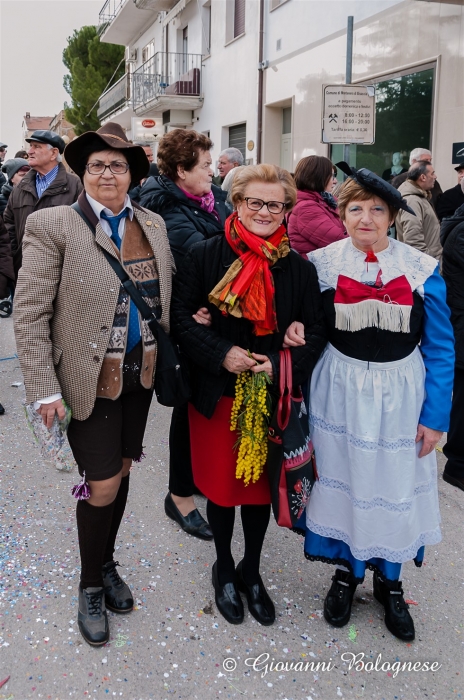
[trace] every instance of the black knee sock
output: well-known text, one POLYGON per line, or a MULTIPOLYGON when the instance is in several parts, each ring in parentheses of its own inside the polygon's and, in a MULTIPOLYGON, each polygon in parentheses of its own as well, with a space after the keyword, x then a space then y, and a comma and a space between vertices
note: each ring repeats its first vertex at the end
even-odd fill
POLYGON ((114 503, 101 507, 93 506, 85 500, 78 500, 76 510, 76 515, 81 561, 81 588, 103 586, 102 570, 104 555, 111 526, 114 503))
POLYGON ((207 502, 207 518, 214 536, 214 540, 217 556, 217 569, 219 584, 222 586, 227 583, 235 581, 235 565, 231 551, 231 542, 233 533, 235 517, 235 507, 222 507, 209 500, 207 502))
POLYGON ((129 474, 125 477, 121 478, 120 486, 115 499, 111 525, 104 554, 104 564, 113 560, 114 548, 117 535, 124 513, 126 505, 129 488, 129 474))
POLYGON ((243 577, 247 584, 253 585, 259 582, 259 577, 260 559, 262 548, 270 517, 270 505, 241 505, 241 516, 244 534, 245 544, 245 553, 242 568, 243 577))

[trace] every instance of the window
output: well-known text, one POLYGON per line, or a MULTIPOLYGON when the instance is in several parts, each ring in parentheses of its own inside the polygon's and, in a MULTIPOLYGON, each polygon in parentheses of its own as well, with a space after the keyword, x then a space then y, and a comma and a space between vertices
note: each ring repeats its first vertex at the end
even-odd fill
POLYGON ((144 63, 154 56, 154 40, 153 40, 147 44, 142 50, 142 63, 144 63))
POLYGON ((234 0, 234 32, 233 37, 235 38, 239 36, 245 32, 245 0, 234 0))
POLYGON ((182 72, 187 74, 188 68, 188 25, 182 31, 182 72))
POLYGON ((202 40, 203 49, 202 53, 206 56, 209 56, 211 52, 211 4, 205 4, 202 9, 202 30, 203 42, 202 40))
MULTIPOLYGON (((350 145, 350 165, 357 168, 366 167, 387 180, 409 169, 409 154, 412 149, 418 147, 431 149, 434 81, 434 67, 428 67, 417 72, 400 75, 379 81, 376 85, 376 118, 375 141, 374 145, 350 145)), ((343 159, 343 145, 333 145, 331 151, 331 161, 336 162, 343 159)))
POLYGON ((246 123, 235 125, 236 126, 229 127, 229 147, 233 147, 238 148, 241 152, 244 158, 246 157, 246 123))

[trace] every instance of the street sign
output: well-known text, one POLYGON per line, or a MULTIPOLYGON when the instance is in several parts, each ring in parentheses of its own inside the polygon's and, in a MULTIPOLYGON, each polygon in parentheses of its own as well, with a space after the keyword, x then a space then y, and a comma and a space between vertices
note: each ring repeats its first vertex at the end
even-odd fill
POLYGON ((452 164, 458 164, 464 162, 464 142, 459 142, 457 143, 453 143, 452 160, 452 164))
POLYGON ((323 90, 322 127, 322 143, 341 144, 373 144, 375 140, 375 85, 324 85, 323 90))

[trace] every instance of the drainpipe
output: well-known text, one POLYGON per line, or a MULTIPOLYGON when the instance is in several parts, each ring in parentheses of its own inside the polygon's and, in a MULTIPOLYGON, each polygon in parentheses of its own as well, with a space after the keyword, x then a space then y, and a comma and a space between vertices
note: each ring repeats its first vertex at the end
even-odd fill
POLYGON ((263 96, 264 74, 264 70, 267 66, 264 65, 263 57, 264 35, 264 0, 260 0, 259 11, 259 45, 258 68, 258 106, 257 129, 257 164, 261 164, 262 152, 263 108, 263 96))

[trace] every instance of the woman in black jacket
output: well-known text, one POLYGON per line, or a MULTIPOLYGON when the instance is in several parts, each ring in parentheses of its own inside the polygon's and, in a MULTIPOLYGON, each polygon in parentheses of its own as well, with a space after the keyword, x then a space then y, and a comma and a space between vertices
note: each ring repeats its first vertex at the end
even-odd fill
POLYGON ((296 191, 292 178, 287 172, 272 165, 260 165, 244 168, 234 179, 231 200, 238 211, 226 220, 225 235, 198 244, 190 250, 176 279, 172 310, 172 330, 191 363, 192 397, 189 406, 193 474, 196 484, 208 498, 207 515, 213 532, 217 556, 212 572, 216 603, 220 613, 232 624, 243 622, 244 610, 238 590, 245 592, 250 612, 261 624, 271 625, 275 618, 274 606, 266 591, 259 572, 260 555, 270 516, 270 494, 266 475, 252 462, 253 479, 245 473, 243 481, 237 466, 237 455, 233 447, 238 436, 230 428, 231 413, 238 375, 249 370, 255 373, 266 372, 274 385, 278 387, 279 357, 286 328, 298 318, 305 326, 305 345, 291 350, 294 384, 300 384, 308 378, 326 342, 320 291, 314 266, 291 250, 284 223, 286 214, 296 202, 296 191), (245 540, 244 557, 235 570, 231 550, 236 505, 241 505, 241 516, 245 540), (206 307, 211 315, 211 326, 198 324, 194 317, 198 307, 206 307))
MULTIPOLYGON (((226 217, 225 203, 226 193, 212 184, 211 154, 212 142, 208 137, 193 130, 175 129, 164 136, 160 141, 157 157, 160 177, 149 177, 140 192, 140 205, 163 216, 172 252, 178 269, 192 244, 222 234, 226 217)), ((170 431, 170 462, 169 491, 165 500, 165 513, 179 524, 185 532, 202 539, 212 539, 211 529, 196 508, 193 498, 194 486, 191 465, 187 404, 173 410, 170 431)))

